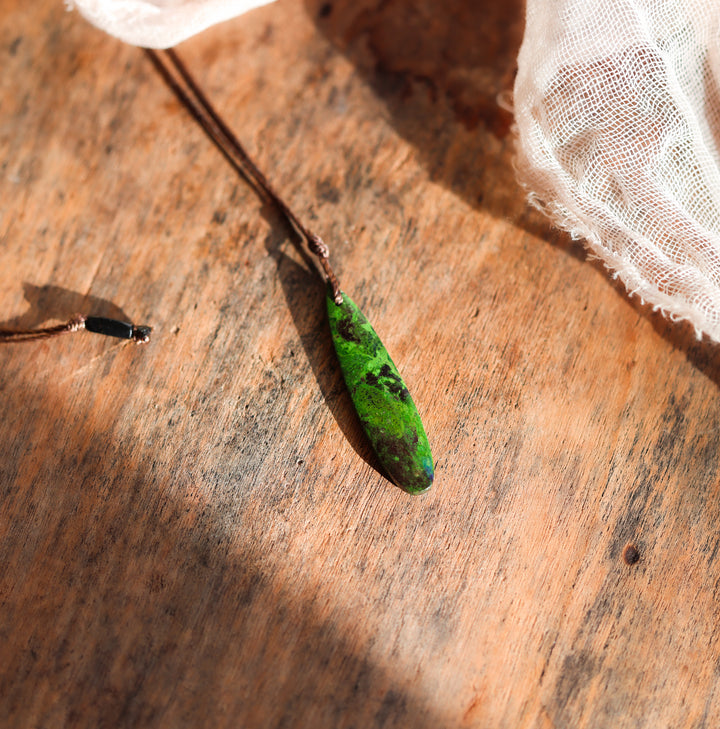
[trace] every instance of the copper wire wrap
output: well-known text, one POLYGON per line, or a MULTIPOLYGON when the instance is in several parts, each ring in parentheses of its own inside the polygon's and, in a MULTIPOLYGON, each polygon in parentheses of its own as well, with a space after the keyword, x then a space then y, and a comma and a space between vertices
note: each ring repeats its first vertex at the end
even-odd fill
POLYGON ((85 328, 85 316, 78 314, 70 318, 66 323, 54 326, 31 330, 16 330, 0 329, 0 342, 17 342, 32 341, 52 338, 62 334, 75 332, 85 328))

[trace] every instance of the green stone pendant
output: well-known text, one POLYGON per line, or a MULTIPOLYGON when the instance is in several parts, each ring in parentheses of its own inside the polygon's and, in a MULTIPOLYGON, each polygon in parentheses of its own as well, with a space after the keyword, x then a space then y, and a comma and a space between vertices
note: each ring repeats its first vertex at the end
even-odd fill
POLYGON ((348 389, 364 430, 387 474, 395 484, 412 494, 420 494, 431 487, 434 477, 434 466, 428 441, 419 415, 409 392, 383 344, 367 319, 351 299, 343 293, 343 304, 337 305, 330 292, 327 297, 328 314, 334 345, 348 389))

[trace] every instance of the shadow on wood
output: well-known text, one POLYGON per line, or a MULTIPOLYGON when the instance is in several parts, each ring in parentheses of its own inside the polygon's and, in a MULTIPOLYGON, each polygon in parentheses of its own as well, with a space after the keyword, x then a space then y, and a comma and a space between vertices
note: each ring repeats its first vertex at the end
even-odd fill
POLYGON ((326 602, 321 586, 290 586, 257 561, 252 520, 243 515, 244 497, 240 488, 232 522, 228 521, 227 504, 208 501, 190 473, 164 467, 161 455, 169 445, 156 440, 149 450, 118 436, 112 421, 95 419, 93 413, 113 414, 106 397, 100 411, 91 411, 88 400, 60 401, 51 385, 17 381, 3 392, 3 411, 24 412, 8 434, 13 442, 32 448, 36 458, 7 457, 0 462, 0 480, 6 493, 0 521, 2 556, 0 633, 4 642, 0 689, 3 716, 12 717, 12 726, 203 726, 210 715, 214 726, 298 726, 331 727, 401 725, 430 729, 439 725, 438 719, 414 704, 394 678, 348 644, 342 615, 318 617, 326 602), (64 417, 50 432, 44 427, 48 410, 64 417))
POLYGON ((497 217, 508 218, 521 225, 541 229, 544 237, 551 227, 539 213, 529 210, 519 192, 512 164, 511 113, 498 104, 498 95, 511 93, 524 23, 524 0, 511 0, 499 4, 490 0, 453 0, 441 4, 428 0, 404 0, 351 2, 347 0, 305 0, 305 6, 321 32, 356 66, 384 102, 396 131, 416 148, 432 180, 447 186, 475 207, 481 207, 497 217))
MULTIPOLYGON (((699 340, 693 327, 688 321, 671 321, 659 311, 654 311, 651 306, 643 302, 636 296, 629 296, 622 282, 615 280, 613 287, 618 296, 622 298, 641 316, 648 320, 657 334, 665 340, 674 348, 683 354, 690 363, 707 377, 716 387, 720 389, 720 347, 706 337, 699 340)), ((589 262, 604 270, 601 263, 597 261, 589 262)))

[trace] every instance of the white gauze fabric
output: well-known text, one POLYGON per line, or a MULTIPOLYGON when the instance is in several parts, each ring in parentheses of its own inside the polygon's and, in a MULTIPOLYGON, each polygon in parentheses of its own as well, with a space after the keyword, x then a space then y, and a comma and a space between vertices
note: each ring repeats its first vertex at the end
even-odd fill
POLYGON ((69 9, 76 7, 87 20, 97 27, 127 43, 138 46, 158 49, 171 47, 217 23, 227 20, 255 7, 266 4, 272 0, 65 0, 69 9))
POLYGON ((527 0, 527 21, 514 92, 514 105, 518 134, 518 172, 533 201, 575 237, 585 239, 590 249, 623 281, 631 294, 636 294, 673 319, 688 319, 698 333, 720 340, 720 1, 706 0, 527 0))

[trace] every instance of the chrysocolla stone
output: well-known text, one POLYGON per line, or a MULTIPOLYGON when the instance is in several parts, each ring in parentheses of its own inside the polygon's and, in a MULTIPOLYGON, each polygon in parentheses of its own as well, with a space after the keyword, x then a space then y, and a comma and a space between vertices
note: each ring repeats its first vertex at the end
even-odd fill
POLYGON ((395 484, 412 494, 422 493, 432 485, 434 477, 434 466, 428 441, 418 413, 410 394, 382 342, 364 315, 349 297, 343 293, 343 304, 337 305, 329 293, 327 300, 329 319, 334 345, 349 392, 364 429, 384 469, 395 484))

